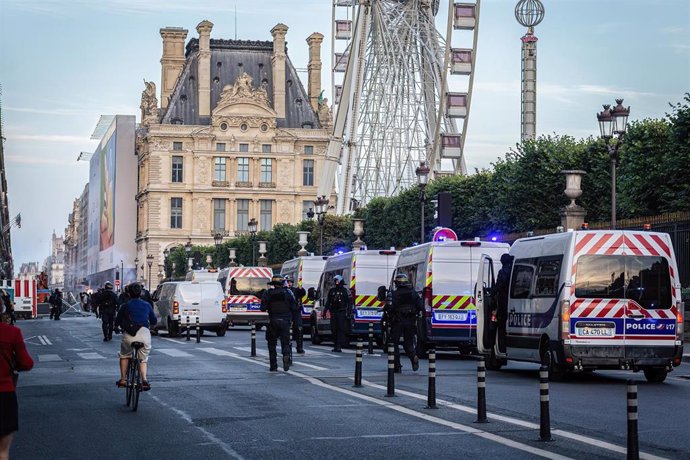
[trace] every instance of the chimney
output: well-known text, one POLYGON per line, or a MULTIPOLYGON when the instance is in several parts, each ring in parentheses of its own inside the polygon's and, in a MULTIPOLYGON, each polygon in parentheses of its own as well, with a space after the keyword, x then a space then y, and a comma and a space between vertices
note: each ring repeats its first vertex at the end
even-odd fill
POLYGON ((197 25, 196 29, 199 34, 199 51, 197 76, 198 86, 198 115, 201 117, 209 117, 211 113, 210 106, 210 86, 211 82, 210 69, 211 66, 210 35, 213 25, 210 21, 204 20, 197 25))
POLYGON ((188 30, 178 27, 169 27, 160 29, 160 34, 163 39, 163 53, 160 61, 162 66, 161 85, 161 108, 164 109, 168 106, 170 96, 173 91, 178 78, 183 68, 185 61, 184 45, 188 30))
POLYGON ((306 40, 308 44, 309 48, 308 77, 308 94, 311 105, 314 111, 318 111, 318 100, 321 90, 321 71, 322 67, 321 56, 321 44, 324 37, 321 33, 315 32, 310 35, 306 40))
POLYGON ((285 36, 288 30, 286 25, 279 23, 271 31, 273 38, 273 48, 272 65, 274 98, 274 109, 277 113, 279 118, 285 118, 286 114, 285 90, 286 86, 286 76, 285 65, 286 61, 285 44, 285 36))

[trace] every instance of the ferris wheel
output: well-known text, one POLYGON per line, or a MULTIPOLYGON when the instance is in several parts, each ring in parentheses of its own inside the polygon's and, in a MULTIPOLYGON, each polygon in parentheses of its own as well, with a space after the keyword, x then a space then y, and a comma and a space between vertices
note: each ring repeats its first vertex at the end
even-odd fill
POLYGON ((338 187, 336 214, 345 214, 379 196, 392 196, 417 183, 415 171, 423 161, 431 168, 431 177, 443 174, 466 174, 464 147, 469 116, 477 41, 480 1, 456 3, 449 0, 447 4, 447 18, 439 14, 446 3, 439 0, 332 0, 332 91, 336 113, 318 193, 321 198, 329 195, 336 178, 338 187), (445 34, 437 30, 437 25, 446 26, 445 34))

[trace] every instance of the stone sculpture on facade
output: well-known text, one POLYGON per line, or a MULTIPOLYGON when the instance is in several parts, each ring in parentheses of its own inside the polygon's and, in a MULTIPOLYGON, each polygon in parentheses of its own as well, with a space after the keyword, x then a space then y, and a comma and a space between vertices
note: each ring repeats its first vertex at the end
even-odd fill
POLYGON ((240 102, 251 102, 266 106, 269 106, 267 91, 264 87, 254 88, 252 85, 252 77, 246 73, 242 73, 236 80, 233 85, 226 85, 223 89, 218 106, 222 106, 240 102))
POLYGON ((318 102, 318 110, 317 115, 322 128, 327 129, 331 127, 333 122, 332 109, 328 104, 328 98, 324 98, 318 102))
POLYGON ((146 88, 142 93, 140 106, 141 112, 141 123, 146 126, 152 123, 159 123, 159 117, 158 100, 156 96, 156 86, 154 82, 148 82, 144 80, 146 88))

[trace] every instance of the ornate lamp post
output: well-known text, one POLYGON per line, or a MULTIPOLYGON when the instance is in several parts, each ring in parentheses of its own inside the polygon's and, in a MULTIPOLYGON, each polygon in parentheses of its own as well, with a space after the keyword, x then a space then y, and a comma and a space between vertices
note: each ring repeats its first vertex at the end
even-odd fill
POLYGON ((255 241, 257 230, 258 224, 255 218, 252 218, 248 223, 248 229, 251 237, 252 255, 252 266, 256 266, 255 253, 255 241))
POLYGON ((616 99, 616 105, 612 110, 609 104, 603 104, 603 111, 597 114, 601 137, 606 144, 611 162, 611 228, 616 229, 616 169, 619 152, 619 148, 622 143, 627 127, 627 123, 630 112, 630 107, 625 108, 623 105, 623 99, 616 99))
POLYGON ((151 286, 151 268, 153 263, 154 257, 152 254, 148 254, 146 258, 147 263, 148 267, 148 289, 150 292, 151 286))
POLYGON ((415 172, 418 178, 418 181, 420 192, 421 222, 420 239, 420 244, 425 242, 425 188, 427 184, 430 171, 429 167, 425 161, 421 161, 420 166, 416 168, 415 172))
POLYGON ((219 265, 220 261, 220 257, 218 253, 218 249, 219 249, 225 236, 228 236, 228 232, 226 230, 216 229, 212 234, 216 251, 215 250, 216 265, 219 265))
POLYGON ((537 71, 537 43, 538 39, 534 34, 534 28, 543 20, 545 11, 542 2, 538 0, 520 0, 515 7, 515 18, 522 26, 527 27, 527 32, 521 39, 522 45, 521 58, 522 68, 521 109, 521 139, 534 139, 536 135, 537 71))
POLYGON ((319 196, 314 203, 314 212, 310 210, 306 215, 313 217, 315 212, 319 224, 320 232, 320 255, 323 255, 323 232, 325 220, 325 216, 328 210, 329 200, 326 196, 319 196))

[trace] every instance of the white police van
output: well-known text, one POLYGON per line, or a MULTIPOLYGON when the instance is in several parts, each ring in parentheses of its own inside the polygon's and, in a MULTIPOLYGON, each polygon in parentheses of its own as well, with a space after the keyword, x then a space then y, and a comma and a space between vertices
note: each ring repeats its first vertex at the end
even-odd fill
POLYGON ((494 257, 484 256, 482 262, 482 282, 477 289, 478 328, 480 339, 477 344, 481 352, 489 354, 491 367, 500 367, 506 359, 542 363, 550 367, 551 377, 559 377, 568 371, 590 371, 600 369, 627 369, 643 372, 649 382, 661 382, 672 369, 682 362, 683 312, 676 260, 669 234, 643 231, 599 230, 595 231, 574 231, 520 239, 513 244, 509 253, 514 256, 509 292, 506 332, 506 350, 500 350, 490 315, 493 307, 487 295, 493 287, 494 257))

